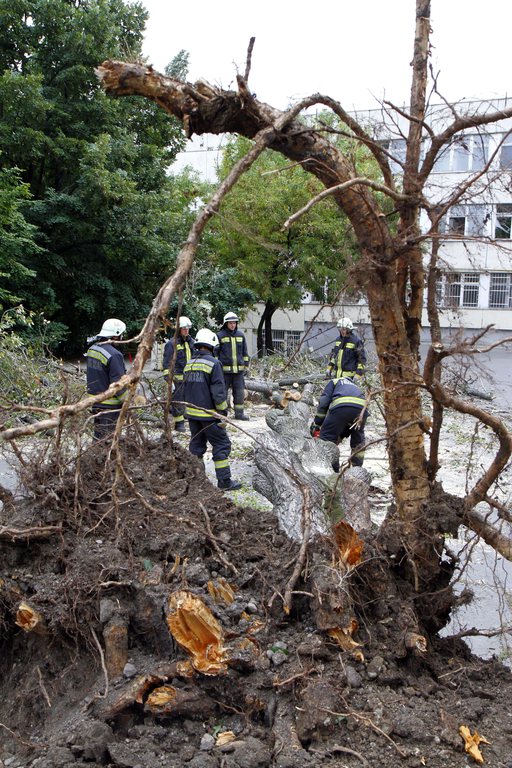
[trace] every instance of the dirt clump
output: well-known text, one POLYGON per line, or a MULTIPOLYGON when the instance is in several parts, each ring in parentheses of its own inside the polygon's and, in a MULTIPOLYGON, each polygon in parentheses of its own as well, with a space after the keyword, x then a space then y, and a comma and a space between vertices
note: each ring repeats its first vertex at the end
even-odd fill
MULTIPOLYGON (((30 495, 4 501, 0 521, 0 669, 0 765, 80 768, 87 766, 230 768, 405 765, 451 768, 471 764, 458 729, 464 724, 491 743, 479 745, 486 765, 506 767, 512 753, 512 681, 508 670, 496 660, 486 662, 472 656, 462 642, 429 637, 427 654, 404 653, 399 643, 401 629, 394 626, 394 601, 407 599, 399 585, 383 610, 383 596, 374 601, 371 580, 378 577, 379 570, 361 571, 358 586, 358 626, 346 651, 317 625, 311 602, 311 574, 320 562, 333 564, 332 542, 319 539, 311 548, 288 615, 283 610, 283 595, 297 559, 299 546, 281 531, 270 509, 239 506, 210 483, 201 463, 175 442, 163 438, 150 441, 124 438, 110 458, 98 447, 86 449, 77 460, 35 462, 30 468, 30 495), (36 624, 30 631, 19 625, 27 614, 36 624), (177 638, 193 638, 188 650, 177 638)), ((339 590, 344 590, 343 574, 339 574, 339 590)))

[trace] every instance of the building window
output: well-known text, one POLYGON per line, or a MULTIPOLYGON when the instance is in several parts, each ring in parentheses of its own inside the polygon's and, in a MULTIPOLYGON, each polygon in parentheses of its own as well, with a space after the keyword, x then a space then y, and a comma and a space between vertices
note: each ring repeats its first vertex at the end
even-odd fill
POLYGON ((291 356, 296 352, 300 344, 300 331, 278 330, 272 329, 272 339, 275 352, 287 356, 291 356))
POLYGON ((440 221, 440 233, 447 235, 451 235, 455 237, 466 236, 480 236, 484 235, 487 222, 491 216, 486 205, 474 204, 462 204, 451 207, 444 218, 440 221))
POLYGON ((496 210, 496 215, 495 238, 498 239, 511 239, 512 227, 512 204, 498 204, 496 210))
POLYGON ((490 273, 489 308, 508 308, 512 307, 512 277, 510 273, 490 273))
POLYGON ((403 173, 406 156, 406 151, 407 147, 405 139, 394 139, 389 142, 390 164, 391 171, 394 173, 403 173))
POLYGON ((465 172, 482 170, 486 165, 488 158, 488 137, 476 134, 472 134, 456 138, 451 144, 444 148, 438 156, 433 168, 434 172, 465 172))
POLYGON ((456 308, 460 307, 475 308, 479 306, 479 299, 480 277, 479 273, 446 273, 437 281, 437 301, 438 305, 444 308, 456 308))
POLYGON ((503 141, 500 152, 500 168, 505 169, 512 169, 512 134, 508 134, 510 135, 506 135, 503 141))

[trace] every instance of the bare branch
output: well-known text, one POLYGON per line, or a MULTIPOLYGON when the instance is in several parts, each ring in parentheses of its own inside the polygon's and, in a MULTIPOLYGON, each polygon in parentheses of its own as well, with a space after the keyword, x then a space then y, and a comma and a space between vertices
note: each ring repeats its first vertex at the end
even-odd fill
POLYGON ((512 562, 512 535, 510 533, 502 533, 503 523, 494 524, 489 521, 487 516, 474 509, 467 509, 464 518, 464 523, 482 538, 488 545, 492 547, 506 559, 512 562))
POLYGON ((302 208, 287 219, 282 226, 282 231, 287 229, 298 219, 310 210, 313 206, 327 197, 336 193, 357 185, 362 185, 384 193, 396 200, 405 202, 408 198, 381 184, 365 177, 357 177, 345 182, 324 190, 313 198, 302 208))
POLYGON ((247 51, 246 66, 244 75, 244 79, 247 84, 249 76, 251 67, 252 53, 255 41, 255 37, 251 37, 249 43, 248 49, 247 51))

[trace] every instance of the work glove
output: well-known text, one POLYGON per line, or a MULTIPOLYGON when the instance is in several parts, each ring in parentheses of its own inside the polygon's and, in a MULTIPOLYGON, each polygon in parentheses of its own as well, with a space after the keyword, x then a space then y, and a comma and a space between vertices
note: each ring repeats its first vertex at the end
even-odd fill
POLYGON ((315 439, 317 439, 320 433, 320 427, 314 422, 312 422, 309 429, 311 436, 315 439))

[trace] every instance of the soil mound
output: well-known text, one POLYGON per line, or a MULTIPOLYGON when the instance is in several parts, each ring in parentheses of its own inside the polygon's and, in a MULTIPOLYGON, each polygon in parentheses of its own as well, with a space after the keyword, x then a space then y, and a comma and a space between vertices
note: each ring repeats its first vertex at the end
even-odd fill
MULTIPOLYGON (((289 615, 284 614, 282 597, 296 562, 298 547, 279 529, 271 510, 238 507, 209 482, 202 464, 177 443, 164 439, 151 441, 126 438, 111 459, 97 446, 82 453, 78 460, 36 461, 27 469, 29 495, 19 500, 4 495, 0 524, 0 676, 3 684, 0 705, 0 765, 79 768, 92 765, 213 768, 391 765, 446 767, 468 765, 460 725, 482 734, 490 744, 479 744, 486 764, 507 767, 512 753, 512 677, 498 661, 485 662, 471 656, 463 643, 430 638, 428 652, 419 656, 398 653, 400 629, 393 624, 393 602, 400 594, 390 595, 388 609, 380 614, 373 607, 376 568, 362 574, 358 585, 359 627, 345 651, 319 628, 311 604, 309 574, 331 561, 332 543, 320 540, 312 547, 289 615)), ((346 588, 340 573, 338 590, 346 588)))

